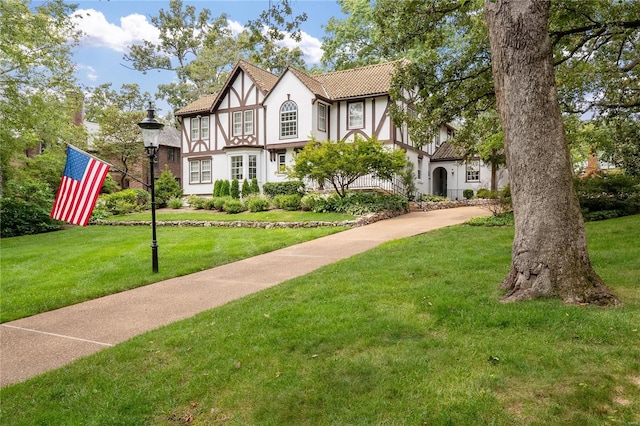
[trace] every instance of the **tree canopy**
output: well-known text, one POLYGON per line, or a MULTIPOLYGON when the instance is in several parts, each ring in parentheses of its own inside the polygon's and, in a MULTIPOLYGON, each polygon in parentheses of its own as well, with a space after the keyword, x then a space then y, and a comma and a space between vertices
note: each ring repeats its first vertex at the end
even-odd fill
POLYGON ((72 124, 72 117, 79 107, 79 94, 75 86, 74 71, 71 54, 71 48, 77 36, 68 17, 72 8, 60 0, 53 0, 32 9, 26 0, 8 0, 0 2, 0 95, 0 185, 3 191, 6 183, 18 170, 16 164, 23 164, 28 161, 25 152, 41 144, 53 154, 61 140, 79 143, 83 131, 72 124))
MULTIPOLYGON (((411 103, 419 114, 400 108, 393 110, 396 120, 409 122, 418 141, 424 143, 431 140, 433 130, 446 122, 456 121, 461 128, 487 124, 476 121, 478 117, 486 117, 485 112, 495 108, 495 95, 492 77, 489 41, 481 0, 415 0, 409 1, 377 0, 374 17, 380 35, 376 42, 385 56, 401 54, 411 61, 399 73, 394 90, 395 97, 411 94, 411 103)), ((640 91, 638 43, 640 43, 640 3, 633 0, 606 2, 599 0, 589 0, 582 2, 550 1, 549 33, 553 55, 553 62, 561 107, 565 116, 574 114, 616 133, 612 137, 621 141, 630 139, 624 133, 625 126, 619 123, 637 121, 640 108, 640 91)), ((478 131, 468 130, 459 134, 478 135, 478 131)))
POLYGON ((406 163, 405 153, 401 150, 386 150, 382 143, 375 139, 366 139, 356 135, 354 142, 340 141, 329 141, 321 142, 314 139, 295 155, 295 161, 290 172, 290 176, 301 179, 312 179, 321 185, 330 184, 341 197, 345 197, 350 185, 361 177, 368 175, 384 180, 390 180, 403 169, 406 163))
POLYGON ((175 72, 178 81, 159 86, 156 97, 165 99, 176 110, 203 95, 213 93, 221 87, 237 59, 248 59, 257 65, 276 73, 280 72, 289 64, 303 68, 305 65, 300 48, 290 49, 279 44, 287 36, 299 41, 299 25, 306 20, 306 15, 293 16, 291 0, 281 0, 273 4, 256 19, 248 21, 245 30, 236 37, 232 32, 225 14, 212 18, 210 9, 204 8, 197 12, 195 6, 184 4, 182 0, 171 0, 168 10, 160 9, 157 16, 151 16, 151 22, 160 31, 160 40, 158 44, 145 40, 142 44, 130 46, 130 52, 123 57, 136 70, 146 73, 152 70, 166 70, 175 72))
MULTIPOLYGON (((421 144, 431 142, 435 129, 447 122, 454 122, 459 129, 455 142, 469 150, 475 143, 494 145, 495 135, 487 133, 487 111, 495 109, 495 95, 491 76, 489 40, 483 13, 484 7, 482 0, 338 0, 347 18, 329 20, 323 42, 323 64, 341 69, 403 57, 411 62, 399 72, 393 92, 398 100, 410 94, 411 109, 397 107, 392 110, 395 121, 408 123, 414 140, 421 144), (493 139, 486 142, 482 135, 493 139)), ((640 3, 634 0, 607 1, 587 0, 583 2, 550 1, 549 35, 552 43, 555 73, 562 110, 566 120, 572 115, 581 119, 573 124, 592 122, 580 135, 591 129, 601 135, 608 134, 607 138, 590 138, 604 143, 589 147, 591 151, 604 152, 609 159, 624 167, 627 172, 636 173, 640 150, 634 142, 633 122, 637 122, 640 100, 638 56, 640 3)), ((500 129, 497 121, 488 127, 500 129)))

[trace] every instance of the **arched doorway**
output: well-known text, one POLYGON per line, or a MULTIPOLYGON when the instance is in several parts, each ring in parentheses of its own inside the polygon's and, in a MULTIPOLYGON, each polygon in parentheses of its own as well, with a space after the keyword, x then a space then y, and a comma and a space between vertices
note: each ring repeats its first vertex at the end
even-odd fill
POLYGON ((447 170, 442 167, 437 167, 433 172, 433 194, 436 195, 446 197, 447 195, 447 170))

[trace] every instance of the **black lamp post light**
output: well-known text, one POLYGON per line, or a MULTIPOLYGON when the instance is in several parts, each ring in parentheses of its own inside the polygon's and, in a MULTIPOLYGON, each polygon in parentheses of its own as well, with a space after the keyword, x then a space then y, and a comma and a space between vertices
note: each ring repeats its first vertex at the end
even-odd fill
POLYGON ((164 125, 155 119, 155 111, 150 101, 147 113, 147 117, 137 125, 142 129, 142 133, 145 151, 150 161, 150 184, 151 198, 152 220, 152 242, 151 246, 152 252, 152 269, 153 273, 158 273, 158 246, 156 236, 156 213, 154 163, 156 159, 159 145, 159 140, 160 132, 164 125))

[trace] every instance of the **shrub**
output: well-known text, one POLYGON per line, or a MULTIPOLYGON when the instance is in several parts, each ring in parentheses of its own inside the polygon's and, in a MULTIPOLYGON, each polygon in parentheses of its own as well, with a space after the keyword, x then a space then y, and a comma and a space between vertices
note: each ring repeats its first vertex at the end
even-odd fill
POLYGON ((103 185, 101 189, 101 193, 106 194, 110 194, 121 190, 120 186, 117 183, 111 176, 108 173, 103 183, 103 185))
POLYGON ((587 177, 580 179, 576 179, 575 185, 579 200, 585 219, 590 220, 598 220, 640 213, 640 178, 636 178, 622 174, 601 174, 591 177, 587 177))
POLYGON ((248 180, 244 178, 241 189, 241 194, 243 198, 248 197, 251 195, 251 188, 248 180))
POLYGON ((496 193, 485 188, 482 188, 477 191, 476 196, 478 198, 492 199, 497 197, 496 193))
POLYGON ((125 214, 143 210, 149 206, 150 200, 150 194, 144 190, 140 189, 129 189, 111 194, 106 194, 101 196, 102 201, 106 210, 112 214, 117 215, 125 214))
POLYGON ((222 197, 216 197, 211 199, 211 204, 213 207, 213 209, 220 211, 224 211, 224 206, 227 201, 231 200, 233 199, 229 196, 226 196, 222 197))
POLYGON ((165 169, 155 183, 155 196, 158 207, 165 207, 171 198, 179 198, 183 196, 183 191, 175 177, 169 169, 165 169))
POLYGON ((206 198, 205 200, 204 198, 203 208, 206 210, 216 210, 215 202, 216 198, 206 198))
POLYGON ((0 199, 0 236, 8 237, 40 233, 60 229, 60 222, 50 218, 53 199, 53 194, 48 184, 35 181, 24 181, 19 183, 11 180, 7 182, 4 193, 0 199))
POLYGON ((205 198, 194 195, 191 195, 187 197, 187 204, 193 208, 196 209, 204 209, 206 200, 205 198))
POLYGON ((292 211, 300 210, 301 206, 301 195, 297 194, 281 194, 277 195, 273 198, 273 202, 276 208, 292 211))
POLYGON ((272 198, 278 195, 301 195, 304 191, 304 182, 297 180, 293 181, 279 182, 268 182, 263 185, 263 194, 272 198))
POLYGON ((218 196, 221 197, 231 196, 230 195, 230 182, 226 180, 223 180, 220 185, 220 192, 218 196))
POLYGON ((251 181, 250 187, 252 195, 253 194, 259 194, 260 192, 260 190, 257 178, 253 178, 251 181))
POLYGON ((301 209, 304 210, 319 213, 329 212, 331 207, 329 202, 326 197, 320 194, 313 193, 306 195, 301 198, 301 209))
POLYGON ((361 215, 383 211, 405 212, 408 211, 408 199, 401 195, 395 195, 359 192, 350 193, 337 204, 334 199, 333 203, 336 204, 336 211, 354 215, 361 215))
POLYGON ((179 209, 183 207, 183 200, 180 198, 171 198, 168 202, 167 204, 169 208, 174 209, 179 209))
POLYGON ((233 179, 230 186, 230 196, 235 199, 239 199, 240 197, 240 193, 239 182, 237 179, 233 179))
POLYGON ((214 184, 213 195, 213 197, 217 197, 221 196, 221 193, 223 182, 222 180, 216 180, 214 184))
POLYGON ((427 202, 441 202, 448 201, 450 200, 446 197, 435 195, 427 194, 423 194, 421 198, 420 197, 420 201, 427 202))
POLYGON ((334 193, 327 196, 319 194, 309 194, 303 197, 301 201, 301 205, 302 209, 319 213, 326 212, 340 212, 355 215, 360 215, 388 210, 396 212, 408 211, 408 200, 405 196, 372 193, 356 192, 350 192, 342 199, 338 194, 334 193))
POLYGON ((247 209, 252 212, 256 212, 267 211, 270 206, 270 201, 267 197, 256 195, 251 195, 245 201, 247 209))
POLYGON ((471 189, 466 189, 464 190, 463 191, 463 196, 465 199, 469 199, 473 198, 474 194, 474 191, 471 189))
POLYGON ((230 198, 225 201, 223 206, 223 210, 229 214, 234 214, 239 213, 244 210, 244 207, 241 201, 236 199, 230 198))

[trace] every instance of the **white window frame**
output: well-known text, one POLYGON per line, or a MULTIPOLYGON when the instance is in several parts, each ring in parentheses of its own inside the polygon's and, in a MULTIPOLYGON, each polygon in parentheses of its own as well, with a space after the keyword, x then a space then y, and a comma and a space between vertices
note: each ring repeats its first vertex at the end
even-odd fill
POLYGON ((286 153, 280 153, 278 154, 277 155, 277 170, 278 174, 284 174, 286 171, 286 153))
POLYGON ((200 119, 200 138, 203 140, 208 140, 209 138, 209 118, 208 116, 200 119))
POLYGON ((206 183, 211 183, 212 179, 211 166, 211 159, 201 159, 199 160, 189 160, 189 183, 193 184, 206 183))
POLYGON ((190 122, 191 128, 191 139, 192 141, 196 141, 200 139, 200 117, 193 117, 190 122))
POLYGON ((248 157, 248 179, 251 180, 254 178, 257 178, 257 167, 258 169, 257 155, 253 154, 249 154, 248 157))
POLYGON ((318 103, 317 118, 317 127, 319 131, 326 132, 327 124, 327 107, 326 105, 322 103, 318 103))
POLYGON ((280 112, 280 139, 293 138, 297 137, 298 123, 298 109, 297 105, 294 101, 288 100, 281 105, 280 112))
POLYGON ((423 160, 422 158, 418 158, 418 160, 417 165, 418 163, 417 170, 417 180, 421 181, 422 180, 423 166, 423 160))
POLYGON ((357 102, 353 102, 348 104, 348 129, 359 129, 364 127, 364 101, 359 101, 357 102))
POLYGON ((243 125, 242 120, 243 116, 242 111, 236 111, 232 113, 232 135, 235 136, 241 136, 242 134, 243 125))
POLYGON ((245 110, 243 114, 244 121, 243 122, 243 131, 244 135, 253 135, 254 133, 254 118, 253 110, 245 110))
POLYGON ((466 163, 466 182, 480 182, 480 160, 472 160, 466 163))
POLYGON ((244 179, 244 172, 243 168, 244 162, 244 155, 234 155, 230 157, 230 176, 231 180, 236 179, 240 181, 244 179))

